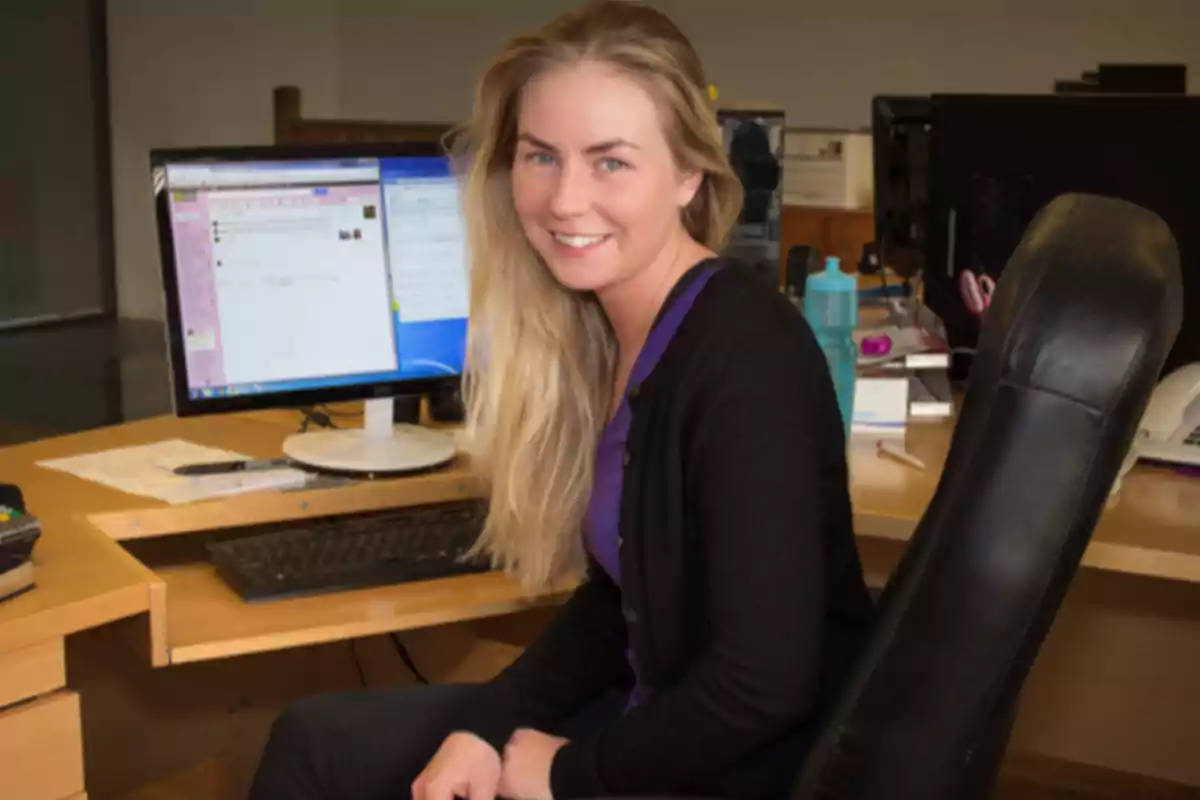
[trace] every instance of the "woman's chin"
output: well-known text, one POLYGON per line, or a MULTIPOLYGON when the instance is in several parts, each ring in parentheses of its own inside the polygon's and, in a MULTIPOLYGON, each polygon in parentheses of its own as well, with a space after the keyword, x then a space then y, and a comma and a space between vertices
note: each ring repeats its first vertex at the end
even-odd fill
POLYGON ((612 282, 607 279, 607 271, 579 263, 575 261, 566 264, 554 259, 544 259, 547 264, 552 275, 561 286, 571 291, 582 292, 595 292, 612 282))

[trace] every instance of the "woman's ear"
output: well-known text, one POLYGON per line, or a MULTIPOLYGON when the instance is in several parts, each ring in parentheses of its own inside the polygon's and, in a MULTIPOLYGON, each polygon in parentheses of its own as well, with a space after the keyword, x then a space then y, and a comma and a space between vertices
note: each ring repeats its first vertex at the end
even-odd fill
POLYGON ((680 173, 680 178, 677 203, 679 208, 683 209, 690 205, 702 184, 704 177, 704 172, 699 170, 688 170, 680 173))

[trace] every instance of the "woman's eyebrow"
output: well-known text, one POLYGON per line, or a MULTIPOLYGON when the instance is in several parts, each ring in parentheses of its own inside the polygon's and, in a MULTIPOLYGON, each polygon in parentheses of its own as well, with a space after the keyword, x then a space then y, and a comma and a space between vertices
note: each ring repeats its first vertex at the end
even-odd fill
MULTIPOLYGON (((584 152, 589 155, 596 155, 605 153, 621 147, 626 147, 634 149, 639 149, 637 145, 625 139, 619 137, 602 141, 587 147, 584 152)), ((518 139, 541 149, 556 153, 558 152, 558 148, 543 140, 529 133, 520 133, 518 139)))

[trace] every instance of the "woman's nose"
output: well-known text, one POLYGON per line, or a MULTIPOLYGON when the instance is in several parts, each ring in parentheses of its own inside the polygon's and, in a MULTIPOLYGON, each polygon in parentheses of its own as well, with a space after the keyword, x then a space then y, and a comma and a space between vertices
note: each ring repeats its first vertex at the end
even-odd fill
POLYGON ((566 166, 559 171, 551 200, 550 212, 556 217, 565 218, 579 215, 589 210, 591 203, 591 186, 590 176, 583 170, 570 166, 566 166))

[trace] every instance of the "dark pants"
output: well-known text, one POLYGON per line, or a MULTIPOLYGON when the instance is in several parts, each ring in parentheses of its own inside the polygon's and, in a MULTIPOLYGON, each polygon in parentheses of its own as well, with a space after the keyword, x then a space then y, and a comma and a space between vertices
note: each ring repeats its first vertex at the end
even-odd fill
MULTIPOLYGON (((251 788, 250 800, 365 800, 377 798, 392 800, 409 797, 409 788, 448 735, 460 708, 470 701, 475 688, 468 685, 441 685, 353 691, 318 695, 298 701, 286 709, 275 722, 251 788)), ((569 737, 597 729, 621 710, 623 698, 616 694, 605 698, 566 725, 560 734, 569 737)))

